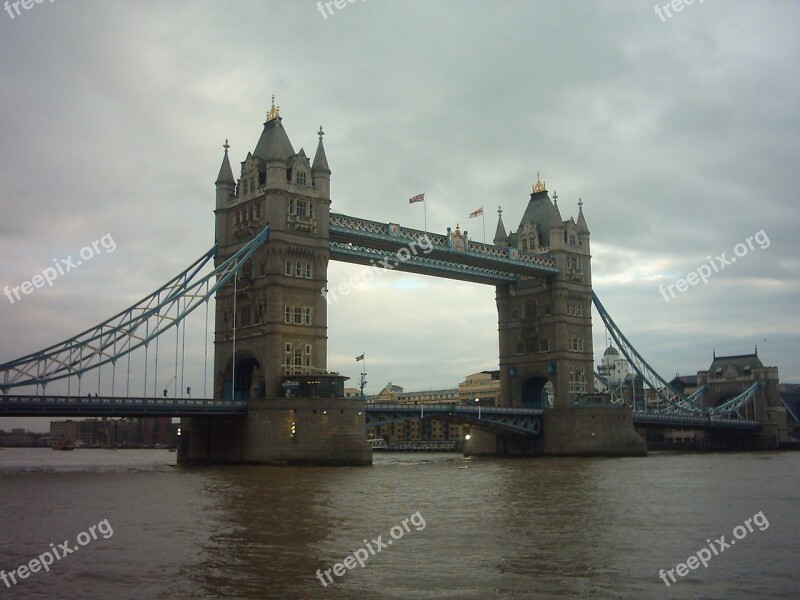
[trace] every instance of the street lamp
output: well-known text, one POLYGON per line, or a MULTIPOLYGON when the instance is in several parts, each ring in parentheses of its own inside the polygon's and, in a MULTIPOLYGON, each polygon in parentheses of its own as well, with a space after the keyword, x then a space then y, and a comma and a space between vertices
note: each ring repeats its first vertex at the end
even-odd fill
POLYGON ((478 418, 481 419, 481 408, 480 399, 476 397, 475 402, 478 403, 478 418))

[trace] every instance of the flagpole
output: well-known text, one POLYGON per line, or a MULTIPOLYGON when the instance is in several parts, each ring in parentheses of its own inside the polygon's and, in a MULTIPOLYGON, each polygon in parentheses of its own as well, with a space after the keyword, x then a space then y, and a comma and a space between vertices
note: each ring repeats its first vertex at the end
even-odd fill
POLYGON ((484 244, 486 243, 485 232, 485 215, 483 211, 483 209, 481 215, 482 215, 483 227, 483 240, 484 244))
POLYGON ((424 213, 424 230, 427 235, 427 204, 423 197, 424 213))

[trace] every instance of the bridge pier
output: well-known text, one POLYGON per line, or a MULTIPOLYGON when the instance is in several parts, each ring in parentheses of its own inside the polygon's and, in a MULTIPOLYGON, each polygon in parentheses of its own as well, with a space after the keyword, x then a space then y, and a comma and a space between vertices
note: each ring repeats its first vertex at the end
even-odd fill
POLYGON ((465 441, 464 456, 526 456, 535 455, 570 456, 646 456, 647 450, 645 442, 634 429, 631 410, 623 408, 604 406, 579 407, 548 409, 544 411, 542 436, 526 436, 510 434, 497 434, 475 429, 470 430, 470 439, 465 441))
POLYGON ((372 451, 365 438, 366 420, 363 401, 338 398, 271 398, 249 401, 247 415, 240 417, 194 417, 182 419, 178 461, 183 464, 200 463, 240 463, 286 465, 359 466, 372 465, 372 451))
POLYGON ((645 456, 647 451, 645 442, 634 429, 632 411, 628 409, 608 406, 583 406, 579 407, 545 409, 543 427, 543 454, 559 456, 645 456))

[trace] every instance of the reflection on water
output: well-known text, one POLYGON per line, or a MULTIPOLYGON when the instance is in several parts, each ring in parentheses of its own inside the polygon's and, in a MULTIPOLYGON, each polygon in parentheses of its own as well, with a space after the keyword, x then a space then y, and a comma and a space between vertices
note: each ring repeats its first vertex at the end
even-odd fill
POLYGON ((793 503, 800 489, 795 473, 800 453, 665 455, 625 459, 467 459, 455 454, 378 454, 373 468, 176 467, 174 452, 139 450, 135 451, 7 449, 0 453, 0 497, 5 517, 0 523, 0 569, 11 570, 107 517, 114 530, 113 538, 96 540, 55 564, 49 573, 38 572, 4 592, 8 598, 92 597, 141 598, 762 598, 795 597, 800 588, 796 529, 800 521, 793 503), (755 532, 667 589, 658 576, 659 569, 671 569, 704 546, 707 538, 726 534, 757 511, 764 511, 771 528, 755 532), (316 576, 380 535, 388 541, 390 528, 419 510, 427 526, 410 532, 324 588, 316 576))

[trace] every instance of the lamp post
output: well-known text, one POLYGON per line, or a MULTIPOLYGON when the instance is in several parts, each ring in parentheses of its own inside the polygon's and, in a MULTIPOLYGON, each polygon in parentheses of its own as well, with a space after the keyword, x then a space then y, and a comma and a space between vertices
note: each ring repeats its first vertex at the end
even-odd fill
POLYGON ((481 408, 480 399, 476 397, 475 402, 478 403, 478 418, 481 419, 481 408))

